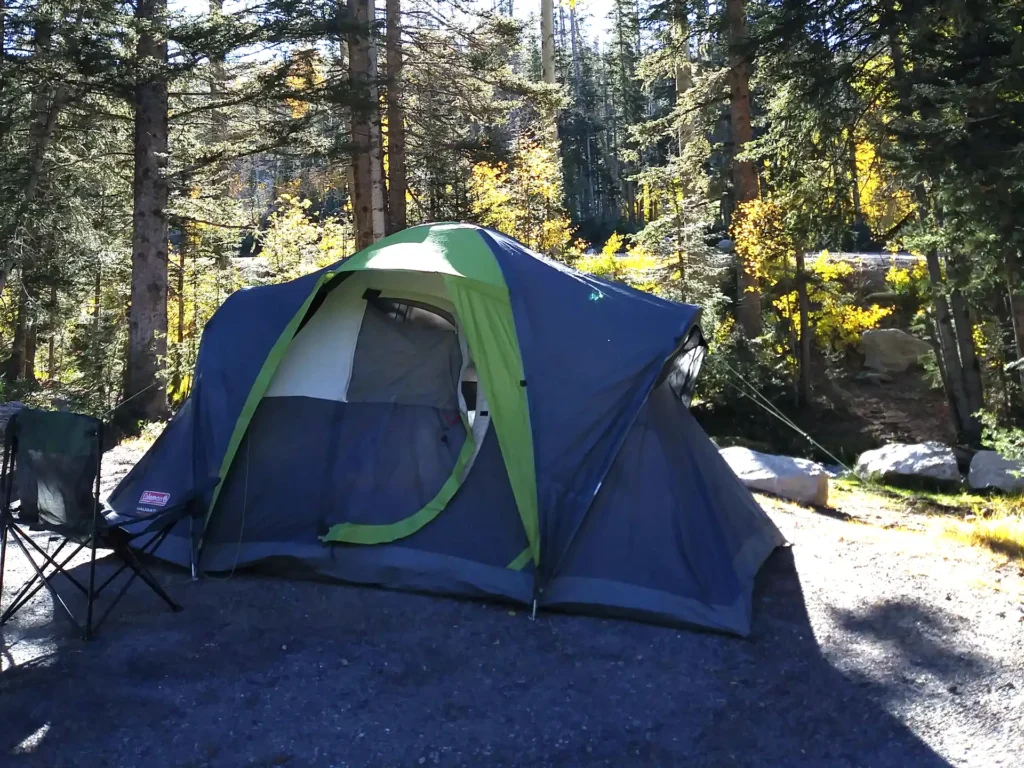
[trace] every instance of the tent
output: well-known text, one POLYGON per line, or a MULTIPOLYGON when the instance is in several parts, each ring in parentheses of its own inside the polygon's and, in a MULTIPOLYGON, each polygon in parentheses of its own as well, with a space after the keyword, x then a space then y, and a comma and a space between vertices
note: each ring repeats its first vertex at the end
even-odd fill
POLYGON ((230 296, 205 327, 189 397, 151 449, 111 494, 110 506, 125 513, 167 505, 202 490, 203 523, 177 528, 156 555, 186 566, 195 539, 200 570, 213 573, 256 564, 302 575, 451 595, 490 597, 538 606, 608 613, 742 634, 749 632, 753 576, 782 537, 696 423, 687 406, 706 349, 697 324, 700 311, 571 270, 494 231, 463 224, 429 224, 405 230, 321 271, 283 284, 245 289, 230 296))

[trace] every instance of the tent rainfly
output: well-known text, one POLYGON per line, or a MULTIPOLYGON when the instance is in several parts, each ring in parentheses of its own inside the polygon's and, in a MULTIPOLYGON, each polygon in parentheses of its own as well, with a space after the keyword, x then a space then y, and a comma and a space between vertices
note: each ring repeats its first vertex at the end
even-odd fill
POLYGON ((783 541, 780 533, 728 467, 687 409, 706 348, 697 325, 701 311, 573 271, 494 231, 463 224, 429 224, 405 230, 319 272, 282 284, 238 291, 217 311, 204 330, 190 395, 153 447, 111 494, 114 510, 153 509, 204 489, 202 525, 181 524, 155 554, 168 561, 187 566, 193 540, 202 572, 261 565, 289 573, 449 595, 489 597, 537 606, 625 616, 746 635, 749 631, 753 580, 763 561, 783 541))

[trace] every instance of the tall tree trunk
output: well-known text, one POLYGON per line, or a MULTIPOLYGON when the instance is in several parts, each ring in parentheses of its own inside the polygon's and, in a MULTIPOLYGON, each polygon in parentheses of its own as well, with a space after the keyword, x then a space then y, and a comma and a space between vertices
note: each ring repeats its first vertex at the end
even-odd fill
POLYGON ((33 385, 37 384, 36 369, 36 364, 38 341, 38 327, 31 315, 28 320, 28 324, 25 330, 24 380, 33 385))
POLYGON ((809 323, 810 304, 807 287, 807 274, 805 260, 805 252, 801 249, 797 249, 796 256, 796 285, 798 297, 799 315, 799 359, 798 398, 801 405, 805 406, 809 404, 811 395, 810 371, 811 361, 811 348, 812 340, 809 323))
POLYGON ((984 407, 984 390, 980 366, 977 356, 973 336, 974 326, 966 299, 958 287, 954 287, 950 293, 949 301, 954 323, 955 332, 967 405, 973 423, 974 415, 984 407))
MULTIPOLYGON (((746 49, 748 42, 745 0, 725 0, 731 52, 729 77, 730 91, 730 121, 733 143, 732 172, 736 207, 758 197, 758 182, 752 161, 736 159, 753 137, 751 118, 749 79, 749 65, 746 49)), ((747 338, 753 338, 761 334, 760 296, 756 278, 751 272, 748 265, 738 258, 737 263, 737 300, 736 315, 742 331, 747 338)))
POLYGON ((179 256, 175 284, 175 291, 176 311, 177 309, 174 366, 174 370, 171 382, 171 390, 175 397, 179 395, 184 375, 184 359, 185 349, 184 345, 185 325, 185 280, 186 258, 189 242, 189 223, 183 223, 182 241, 177 252, 179 256))
POLYGON ((349 0, 350 13, 354 26, 348 37, 349 67, 350 78, 356 101, 352 108, 351 122, 352 170, 350 193, 352 201, 357 250, 362 250, 374 242, 372 165, 372 125, 375 106, 372 101, 370 84, 371 72, 369 41, 371 18, 371 0, 349 0))
POLYGON ((570 45, 573 75, 573 88, 575 97, 577 101, 577 108, 582 109, 582 104, 580 103, 582 86, 582 80, 577 43, 577 28, 575 8, 575 3, 570 6, 569 18, 570 20, 570 45))
MULTIPOLYGON (((383 158, 383 141, 381 119, 378 64, 378 49, 375 32, 371 30, 371 35, 368 41, 368 49, 370 69, 369 88, 371 111, 370 118, 371 140, 371 218, 374 243, 386 235, 387 210, 387 194, 383 158)), ((372 21, 374 5, 371 0, 370 12, 372 21)))
POLYGON ((401 0, 386 0, 386 62, 388 79, 387 94, 388 209, 388 234, 407 228, 407 192, 408 188, 406 150, 404 92, 401 0))
MULTIPOLYGON (((68 88, 63 82, 53 89, 50 82, 39 83, 33 97, 31 107, 31 121, 28 134, 29 163, 22 182, 16 213, 12 218, 14 230, 6 233, 6 241, 2 245, 3 251, 0 257, 0 296, 5 289, 10 272, 17 262, 18 229, 33 218, 29 215, 37 193, 42 174, 44 163, 56 132, 59 117, 68 97, 68 88)), ((33 48, 36 56, 46 56, 51 46, 53 29, 49 22, 40 20, 36 28, 33 48)))
MULTIPOLYGON (((25 380, 26 364, 26 352, 29 318, 28 294, 23 284, 18 292, 18 305, 12 339, 10 356, 7 360, 4 373, 7 380, 11 382, 19 382, 25 380)), ((24 282, 24 274, 21 281, 24 282)))
POLYGON ((52 382, 56 380, 57 376, 56 345, 56 341, 59 318, 59 300, 57 286, 51 286, 49 307, 50 321, 50 331, 48 341, 47 374, 48 381, 52 382))
POLYGON ((540 22, 542 77, 543 82, 550 84, 555 84, 555 66, 554 62, 555 56, 554 33, 554 5, 553 0, 541 0, 541 15, 540 22))
POLYGON ((117 418, 126 429, 133 429, 138 422, 164 418, 167 414, 166 387, 162 377, 166 367, 168 252, 168 228, 167 215, 168 187, 165 175, 168 152, 168 91, 166 78, 167 46, 165 31, 166 0, 138 0, 135 16, 142 23, 137 45, 137 64, 141 79, 135 86, 133 245, 128 351, 125 372, 124 400, 117 418))
MULTIPOLYGON (((221 54, 211 56, 209 69, 210 75, 209 87, 210 99, 213 104, 218 104, 223 97, 225 83, 227 79, 225 59, 221 54)), ((214 108, 211 112, 210 122, 212 134, 209 138, 211 146, 226 141, 228 128, 228 118, 223 109, 214 108)), ((227 269, 230 264, 230 250, 222 243, 217 243, 216 262, 218 268, 222 270, 227 269)), ((209 0, 209 12, 212 17, 219 18, 223 13, 223 0, 209 0)))
POLYGON ((953 318, 945 291, 945 286, 937 251, 930 248, 926 255, 933 301, 938 349, 939 364, 945 371, 945 383, 948 388, 948 395, 953 412, 954 423, 957 433, 958 439, 970 443, 976 443, 980 440, 981 432, 980 425, 974 416, 967 390, 965 386, 956 333, 953 326, 953 318))
POLYGON ((682 156, 689 138, 686 123, 681 114, 681 108, 684 95, 692 86, 692 75, 689 51, 689 33, 687 20, 685 14, 687 9, 676 3, 676 17, 673 24, 673 36, 680 51, 675 68, 675 101, 676 109, 680 111, 678 135, 678 154, 682 156))
POLYGON ((104 375, 105 363, 102 347, 101 324, 102 282, 102 262, 97 261, 93 287, 93 303, 92 323, 93 333, 89 344, 89 348, 93 362, 96 367, 96 373, 100 391, 100 402, 107 406, 107 391, 106 376, 104 375))
MULTIPOLYGON (((1005 262, 1009 313, 1013 332, 1016 360, 1024 360, 1024 277, 1019 266, 1019 257, 1015 250, 1007 250, 1005 262)), ((1024 385, 1024 367, 1020 367, 1019 374, 1021 384, 1024 385)))
MULTIPOLYGON (((935 318, 936 354, 958 439, 969 444, 979 444, 981 437, 981 425, 974 415, 981 407, 983 400, 980 375, 971 335, 972 327, 966 305, 958 289, 948 299, 937 250, 933 248, 925 252, 935 318), (954 311, 958 316, 954 329, 954 311), (950 298, 955 306, 951 312, 950 298)), ((902 46, 896 28, 889 30, 889 43, 895 89, 903 108, 908 111, 912 85, 908 81, 902 46)), ((919 183, 914 187, 914 196, 920 221, 926 222, 929 211, 928 197, 923 184, 919 183)))

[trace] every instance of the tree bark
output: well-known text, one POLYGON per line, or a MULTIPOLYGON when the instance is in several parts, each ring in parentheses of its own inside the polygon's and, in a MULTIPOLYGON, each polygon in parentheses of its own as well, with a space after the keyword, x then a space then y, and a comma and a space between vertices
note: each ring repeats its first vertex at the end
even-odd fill
MULTIPOLYGON (((68 97, 67 86, 62 83, 51 91, 51 83, 40 83, 33 96, 31 108, 31 121, 28 134, 29 165, 23 180, 17 210, 13 218, 15 229, 7 234, 0 263, 0 296, 5 289, 11 270, 17 262, 16 249, 18 238, 17 231, 29 217, 42 175, 43 166, 55 134, 59 117, 68 97)), ((50 48, 52 39, 52 26, 47 22, 40 21, 36 29, 33 47, 36 56, 45 54, 50 48)))
MULTIPOLYGON (((981 425, 974 415, 981 407, 983 396, 980 385, 980 375, 971 334, 972 327, 963 298, 958 290, 954 290, 952 298, 959 318, 955 330, 953 315, 946 293, 946 284, 942 274, 937 250, 933 248, 925 252, 935 317, 936 355, 950 407, 957 439, 970 444, 979 444, 981 439, 981 425), (965 371, 965 361, 961 355, 966 355, 966 364, 971 370, 965 371)), ((893 65, 893 77, 896 93, 904 109, 908 109, 912 86, 908 80, 902 47, 896 29, 889 31, 890 53, 893 65)), ((918 183, 913 190, 919 218, 923 223, 928 218, 929 206, 926 192, 922 183, 918 183)))
POLYGON ((177 306, 175 360, 173 376, 171 380, 171 389, 173 396, 177 397, 180 391, 184 373, 184 359, 185 349, 184 345, 185 325, 185 281, 186 255, 188 251, 189 237, 189 223, 183 223, 182 243, 178 250, 178 265, 175 283, 175 300, 177 306))
POLYGON ((555 84, 555 69, 554 60, 555 56, 554 35, 554 5, 553 0, 541 0, 541 16, 540 20, 542 79, 544 83, 555 84))
POLYGON ((25 380, 26 364, 26 354, 29 317, 28 300, 28 294, 23 284, 18 293, 18 304, 11 344, 11 352, 5 366, 5 378, 10 382, 19 382, 25 380))
MULTIPOLYGON (((1013 334, 1015 350, 1017 360, 1024 360, 1024 276, 1019 268, 1018 255, 1015 250, 1008 250, 1005 257, 1007 289, 1009 312, 1013 334)), ((1024 384, 1024 366, 1018 372, 1022 386, 1024 384)))
POLYGON ((356 101, 352 108, 351 120, 352 170, 350 192, 352 203, 357 250, 361 250, 374 243, 372 169, 372 106, 370 83, 371 66, 368 41, 371 21, 371 3, 367 0, 349 0, 350 13, 354 26, 348 37, 349 68, 350 78, 356 101))
POLYGON ((404 84, 402 79, 403 59, 401 0, 386 0, 386 62, 388 79, 387 96, 388 207, 388 234, 407 228, 407 192, 408 188, 405 129, 404 84))
MULTIPOLYGON (((747 26, 745 0, 727 0, 726 5, 731 53, 729 77, 730 91, 730 120, 733 143, 732 173, 736 206, 757 198, 759 193, 756 173, 752 161, 736 159, 753 137, 751 118, 749 79, 749 64, 745 48, 747 44, 747 26)), ((743 334, 748 338, 759 336, 761 332, 760 296, 756 278, 740 258, 737 262, 737 299, 736 316, 743 334)))
POLYGON ((798 297, 799 313, 799 359, 798 398, 801 405, 805 406, 810 403, 811 391, 810 375, 811 355, 811 345, 812 341, 809 324, 810 305, 807 287, 807 275, 805 261, 805 252, 801 249, 797 249, 796 258, 796 285, 798 297))
POLYGON ((57 376, 56 345, 56 341, 59 318, 59 298, 56 285, 52 285, 50 292, 50 304, 49 308, 50 320, 50 330, 48 342, 47 375, 48 381, 52 382, 56 380, 57 376))
MULTIPOLYGON (((977 356, 973 336, 974 326, 966 300, 959 288, 954 287, 950 294, 949 302, 953 318, 964 388, 968 410, 972 422, 976 422, 974 415, 984 408, 984 390, 980 366, 977 356)), ((980 440, 980 431, 977 436, 980 440)), ((973 426, 969 424, 973 431, 973 426)))
POLYGON ((166 367, 168 261, 167 182, 165 174, 168 154, 168 91, 166 78, 167 44, 165 34, 166 0, 137 0, 136 19, 142 23, 136 50, 139 79, 135 87, 133 244, 128 352, 125 371, 124 399, 117 418, 126 429, 134 429, 139 422, 165 418, 167 414, 166 387, 162 377, 166 367))
POLYGON ((676 45, 679 49, 679 53, 675 67, 675 103, 676 109, 679 113, 679 126, 677 135, 679 156, 683 155, 689 136, 681 111, 684 94, 691 89, 693 83, 691 63, 689 52, 690 41, 689 26, 687 15, 688 7, 680 2, 674 2, 673 7, 674 14, 672 34, 676 45))
MULTIPOLYGON (((372 29, 368 41, 369 69, 369 93, 371 109, 370 118, 371 142, 370 164, 371 178, 371 219, 374 243, 386 235, 387 203, 387 194, 383 161, 383 138, 382 133, 377 59, 378 49, 374 31, 372 29)), ((371 0, 370 9, 372 21, 373 18, 373 4, 371 0)))
POLYGON ((26 382, 33 385, 37 384, 36 372, 36 364, 38 341, 38 327, 31 316, 28 318, 28 324, 25 330, 25 348, 23 377, 26 382))
POLYGON ((965 384, 958 343, 949 303, 947 299, 937 251, 931 248, 926 254, 935 316, 936 334, 939 347, 938 352, 939 364, 944 370, 946 383, 958 439, 968 443, 977 443, 981 436, 981 428, 973 413, 965 384))
MULTIPOLYGON (((210 78, 209 85, 210 99, 213 104, 218 104, 223 97, 224 87, 227 77, 225 66, 225 58, 219 54, 210 57, 210 78)), ((210 140, 211 146, 227 140, 228 122, 227 116, 223 110, 214 108, 210 115, 212 133, 210 140)), ((228 268, 230 264, 230 250, 222 243, 218 243, 217 247, 216 260, 217 267, 223 270, 228 268)), ((211 16, 220 17, 223 13, 223 0, 209 0, 209 11, 211 16)))

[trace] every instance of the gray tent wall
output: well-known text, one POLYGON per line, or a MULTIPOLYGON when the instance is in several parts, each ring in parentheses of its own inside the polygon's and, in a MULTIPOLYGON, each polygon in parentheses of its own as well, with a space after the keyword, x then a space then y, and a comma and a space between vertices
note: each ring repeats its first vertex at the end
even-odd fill
POLYGON ((673 624, 686 624, 746 635, 750 626, 751 593, 757 569, 774 548, 784 543, 783 537, 746 488, 741 484, 667 381, 652 392, 633 425, 556 576, 542 597, 542 605, 641 617, 673 624))

